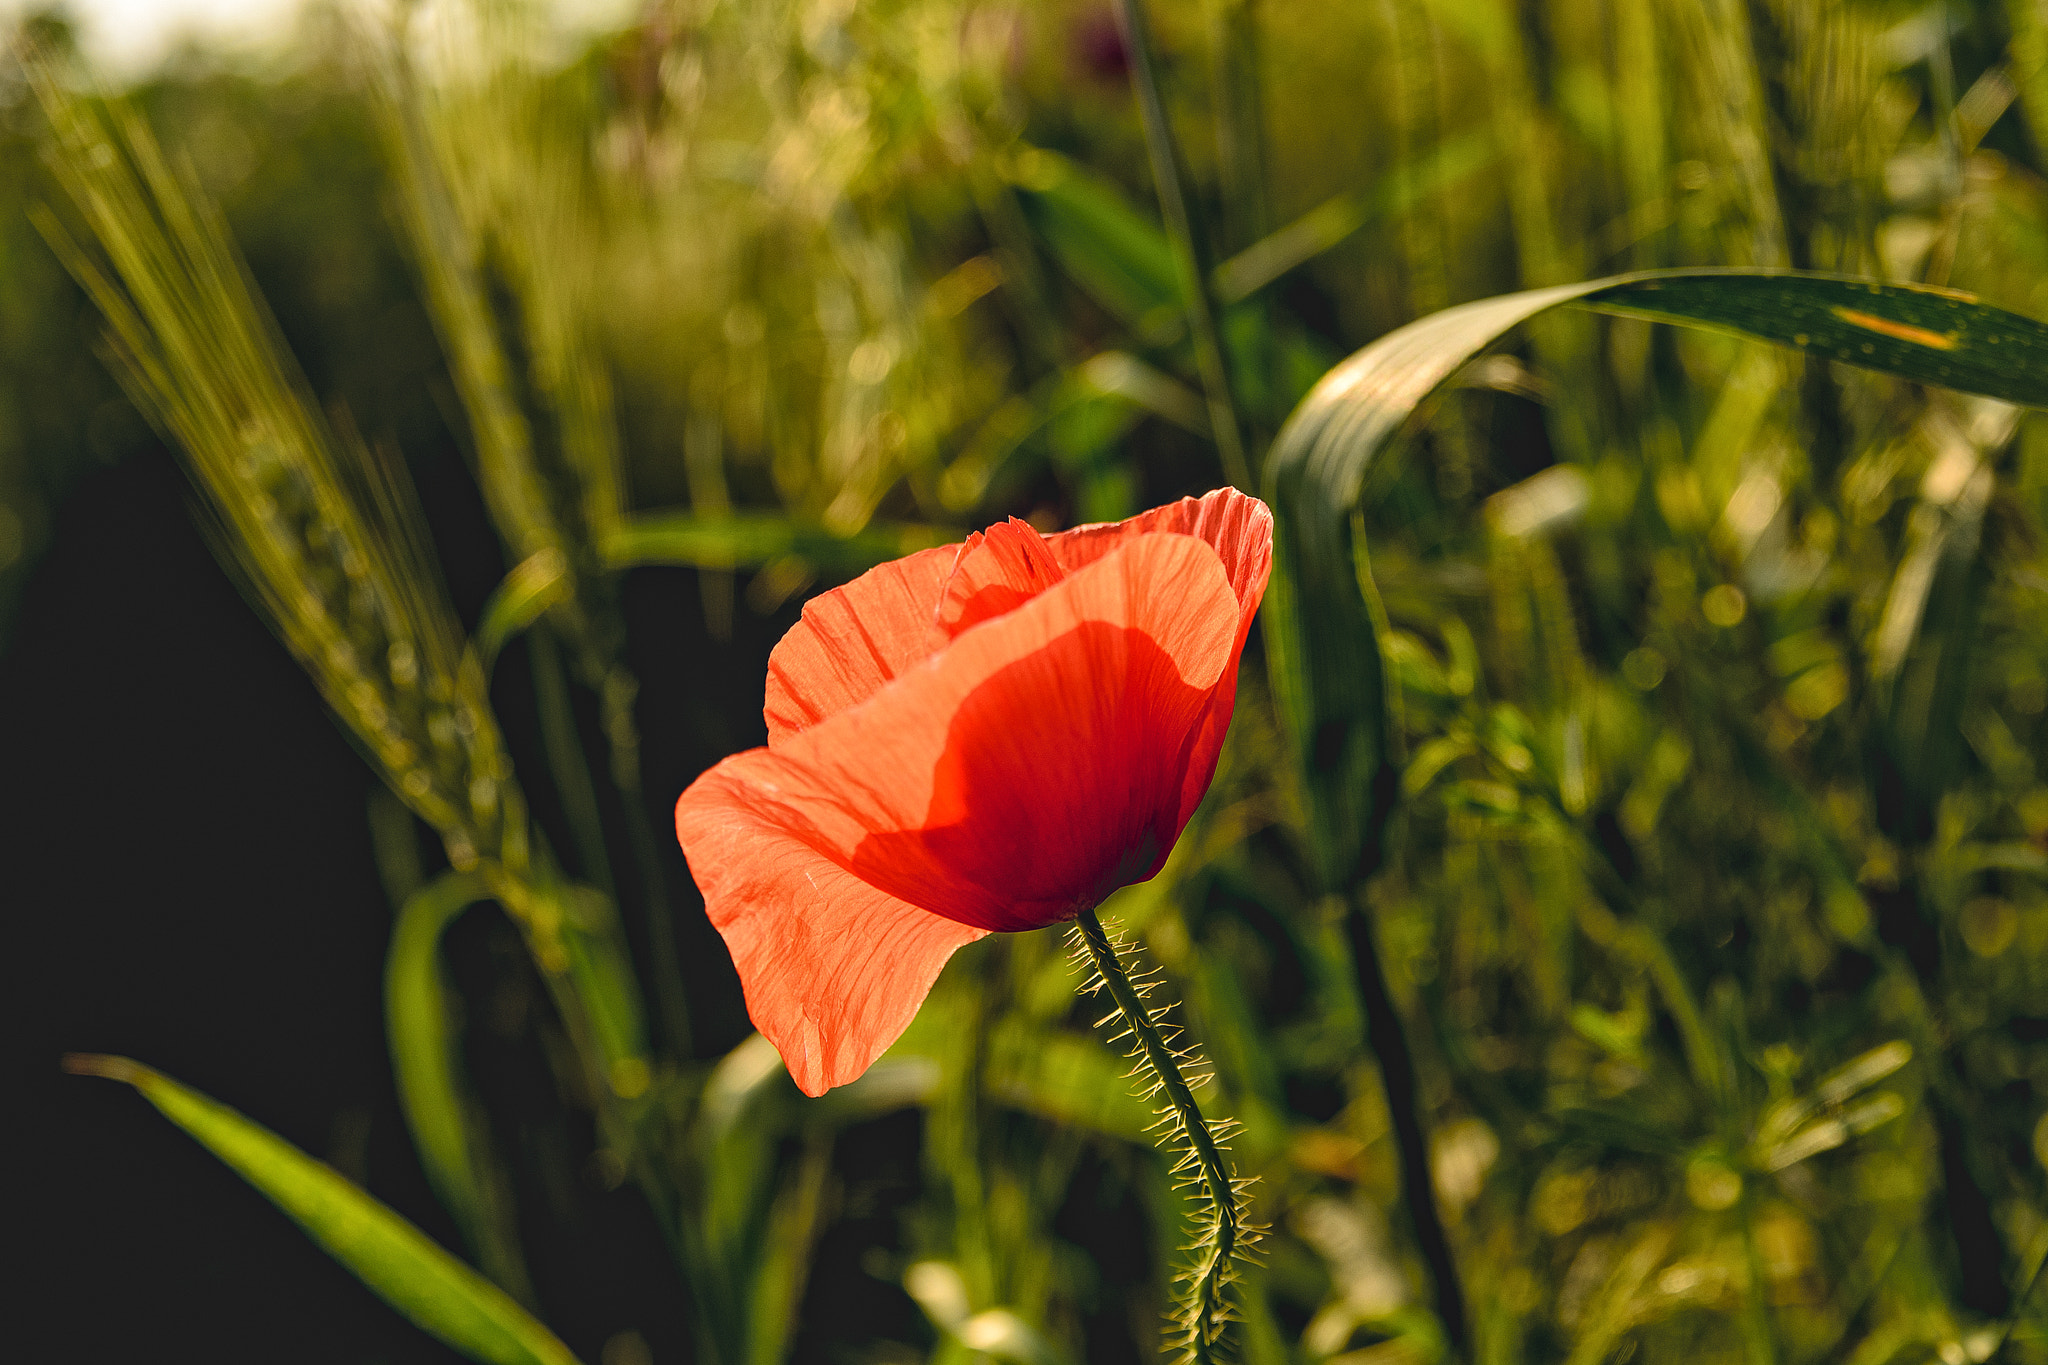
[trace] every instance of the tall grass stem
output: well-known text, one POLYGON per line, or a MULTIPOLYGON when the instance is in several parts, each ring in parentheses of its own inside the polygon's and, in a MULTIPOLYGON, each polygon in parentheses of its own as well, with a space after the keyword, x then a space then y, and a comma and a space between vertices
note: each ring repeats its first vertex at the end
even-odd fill
POLYGON ((1118 9, 1152 169, 1188 317, 1191 337, 1224 475, 1238 488, 1252 489, 1252 477, 1230 388, 1214 311, 1206 283, 1181 182, 1177 152, 1158 87, 1152 55, 1149 23, 1141 0, 1118 0, 1118 9))
POLYGON ((1462 1283, 1436 1201, 1428 1141, 1421 1122, 1415 1062, 1385 975, 1369 916, 1362 905, 1354 903, 1345 918, 1369 1043, 1378 1062, 1400 1160, 1402 1189, 1409 1209, 1417 1248, 1430 1270, 1437 1311, 1453 1358, 1470 1360, 1470 1335, 1462 1283))

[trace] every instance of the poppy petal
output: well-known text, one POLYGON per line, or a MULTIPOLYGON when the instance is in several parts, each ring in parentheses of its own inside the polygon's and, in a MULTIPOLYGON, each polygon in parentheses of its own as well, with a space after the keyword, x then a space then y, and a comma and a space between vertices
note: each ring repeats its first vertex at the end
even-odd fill
POLYGON ((1264 503, 1227 486, 1198 498, 1187 498, 1147 511, 1123 522, 1083 526, 1045 538, 1050 550, 1071 573, 1125 543, 1131 536, 1171 532, 1197 536, 1216 550, 1238 599, 1240 611, 1237 638, 1227 674, 1213 691, 1210 707, 1189 753, 1179 807, 1179 820, 1183 827, 1209 789, 1221 747, 1233 716, 1238 660, 1271 573, 1272 515, 1264 503))
POLYGON ((1165 532, 1192 535, 1208 543, 1221 559, 1241 610, 1240 638, 1247 634, 1271 571, 1272 514, 1263 502, 1227 486, 1197 498, 1189 497, 1145 512, 1121 522, 1086 525, 1045 537, 1046 544, 1069 574, 1092 562, 1132 537, 1165 532))
POLYGON ((1165 532, 1197 536, 1217 551, 1240 605, 1240 645, 1247 634, 1271 569, 1271 515, 1263 503, 1228 487, 1147 511, 1122 522, 1083 526, 1045 538, 1018 520, 969 536, 963 545, 935 547, 877 567, 851 582, 809 600, 799 621, 772 651, 763 707, 771 745, 869 697, 883 685, 944 645, 953 633, 1008 610, 1058 577, 1088 565, 1135 536, 1165 532), (946 620, 937 619, 962 571, 977 586, 946 620), (1051 553, 1051 564, 1022 538, 1027 532, 1051 553), (1019 592, 981 594, 999 580, 1019 592), (989 556, 976 553, 989 541, 995 542, 989 556))
POLYGON ((954 566, 969 546, 937 546, 879 566, 847 584, 810 599, 800 619, 770 654, 764 706, 770 745, 872 696, 877 689, 931 654, 946 638, 934 633, 934 611, 954 566))
MULTIPOLYGON (((686 851, 696 864, 688 808, 697 804, 743 811, 766 831, 793 838, 882 892, 975 928, 1013 930, 1058 922, 1118 886, 1156 872, 1181 831, 1185 769, 1210 712, 1210 692, 1230 669, 1238 608, 1214 550, 1190 536, 1139 537, 1009 613, 964 632, 948 649, 879 690, 869 701, 787 737, 779 746, 729 758, 686 792, 677 813, 686 851)), ((788 915, 787 908, 761 905, 748 912, 788 915)), ((741 912, 720 907, 713 920, 726 922, 741 912)))
POLYGON ((751 1021, 775 1045, 799 1089, 814 1096, 857 1078, 903 1033, 951 954, 985 932, 918 908, 878 890, 819 852, 781 823, 774 801, 747 782, 725 780, 724 769, 765 749, 721 763, 692 787, 677 807, 677 830, 713 923, 724 937, 739 972, 751 1021))
POLYGON ((1138 535, 1172 532, 1197 536, 1216 550, 1238 599, 1240 611, 1237 639, 1227 674, 1213 691, 1210 709, 1193 744, 1185 772, 1179 818, 1183 827, 1209 788, 1220 751, 1234 712, 1238 660, 1271 573, 1272 516, 1264 503, 1227 486, 1198 498, 1187 498, 1147 511, 1123 522, 1083 526, 1046 538, 1047 546, 1071 573, 1138 535))
POLYGON ((936 612, 936 624, 942 642, 983 621, 1010 612, 1064 578, 1067 574, 1035 527, 1013 517, 968 544, 949 577, 936 612))

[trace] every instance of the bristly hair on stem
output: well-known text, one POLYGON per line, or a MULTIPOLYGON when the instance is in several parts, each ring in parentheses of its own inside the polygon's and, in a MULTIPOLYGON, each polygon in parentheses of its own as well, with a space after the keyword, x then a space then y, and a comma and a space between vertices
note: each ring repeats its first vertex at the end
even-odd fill
POLYGON ((1130 975, 1120 959, 1131 947, 1112 939, 1092 909, 1083 909, 1075 920, 1076 960, 1094 969, 1082 988, 1091 994, 1106 991, 1117 1007, 1097 1025, 1123 1024, 1110 1041, 1128 1040, 1142 1100, 1166 1099, 1153 1130, 1160 1134, 1160 1145, 1176 1152, 1172 1173, 1179 1188, 1197 1191, 1198 1225, 1186 1249, 1193 1258, 1182 1274, 1172 1314, 1175 1359, 1183 1365, 1209 1365, 1218 1360, 1225 1330, 1235 1313, 1227 1290, 1256 1242, 1258 1229, 1247 1222, 1249 1180, 1236 1177, 1225 1154, 1237 1121, 1205 1119, 1192 1092, 1211 1077, 1206 1063, 1193 1049, 1177 1045, 1182 1030, 1167 1019, 1170 1006, 1148 1006, 1144 1000, 1160 985, 1156 972, 1130 975))

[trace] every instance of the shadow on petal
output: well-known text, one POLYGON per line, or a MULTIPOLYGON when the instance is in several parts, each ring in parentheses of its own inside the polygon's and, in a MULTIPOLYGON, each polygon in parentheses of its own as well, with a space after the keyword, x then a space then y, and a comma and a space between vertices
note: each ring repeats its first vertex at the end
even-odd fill
POLYGON ((1121 886, 1155 874, 1180 833, 1182 796, 1193 751, 1210 713, 1211 689, 1186 683, 1175 660, 1143 630, 1089 621, 993 673, 963 699, 953 717, 934 777, 930 807, 920 828, 868 834, 854 850, 850 869, 868 883, 947 917, 984 930, 1016 931, 1060 922, 1121 886))

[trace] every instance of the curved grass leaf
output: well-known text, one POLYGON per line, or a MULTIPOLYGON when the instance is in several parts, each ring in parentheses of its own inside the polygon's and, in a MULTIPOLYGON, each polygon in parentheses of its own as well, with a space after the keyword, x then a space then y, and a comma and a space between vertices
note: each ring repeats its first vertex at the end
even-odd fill
POLYGON ((551 606, 573 594, 574 586, 566 557, 558 548, 546 547, 534 553, 509 571, 485 603, 473 639, 486 675, 509 640, 538 620, 551 606))
POLYGON ((576 1365, 576 1357, 550 1331, 493 1284, 345 1178, 237 1112, 142 1065, 121 1057, 73 1054, 64 1060, 68 1071, 126 1082, 295 1220, 319 1245, 413 1323, 471 1359, 491 1365, 576 1365))
POLYGON ((840 536, 818 527, 801 525, 779 515, 742 513, 712 518, 683 513, 635 516, 604 538, 599 549, 607 563, 618 569, 653 564, 713 568, 757 567, 788 556, 797 556, 829 574, 853 574, 921 549, 958 540, 961 533, 944 528, 910 524, 870 526, 851 535, 840 536))
POLYGON ((447 985, 439 948, 445 930, 467 907, 492 895, 475 875, 448 872, 408 896, 396 920, 385 971, 386 1030, 401 1105, 423 1167, 436 1193, 457 1221, 485 1273, 520 1298, 531 1298, 512 1223, 500 1203, 483 1136, 472 1118, 473 1108, 460 1077, 459 1042, 449 1007, 447 985))
POLYGON ((1375 342, 1333 369, 1300 405, 1278 437, 1266 467, 1265 493, 1278 512, 1274 571, 1264 617, 1273 685, 1309 788, 1319 869, 1330 886, 1344 886, 1370 856, 1395 795, 1385 756, 1383 681, 1375 633, 1355 574, 1363 548, 1353 522, 1366 471, 1422 404, 1461 367, 1516 326, 1548 310, 1570 303, 1774 342, 1920 383, 1949 387, 2021 404, 2048 405, 2048 326, 1947 291, 1783 271, 1697 270, 1622 276, 1486 299, 1430 315, 1375 342))

